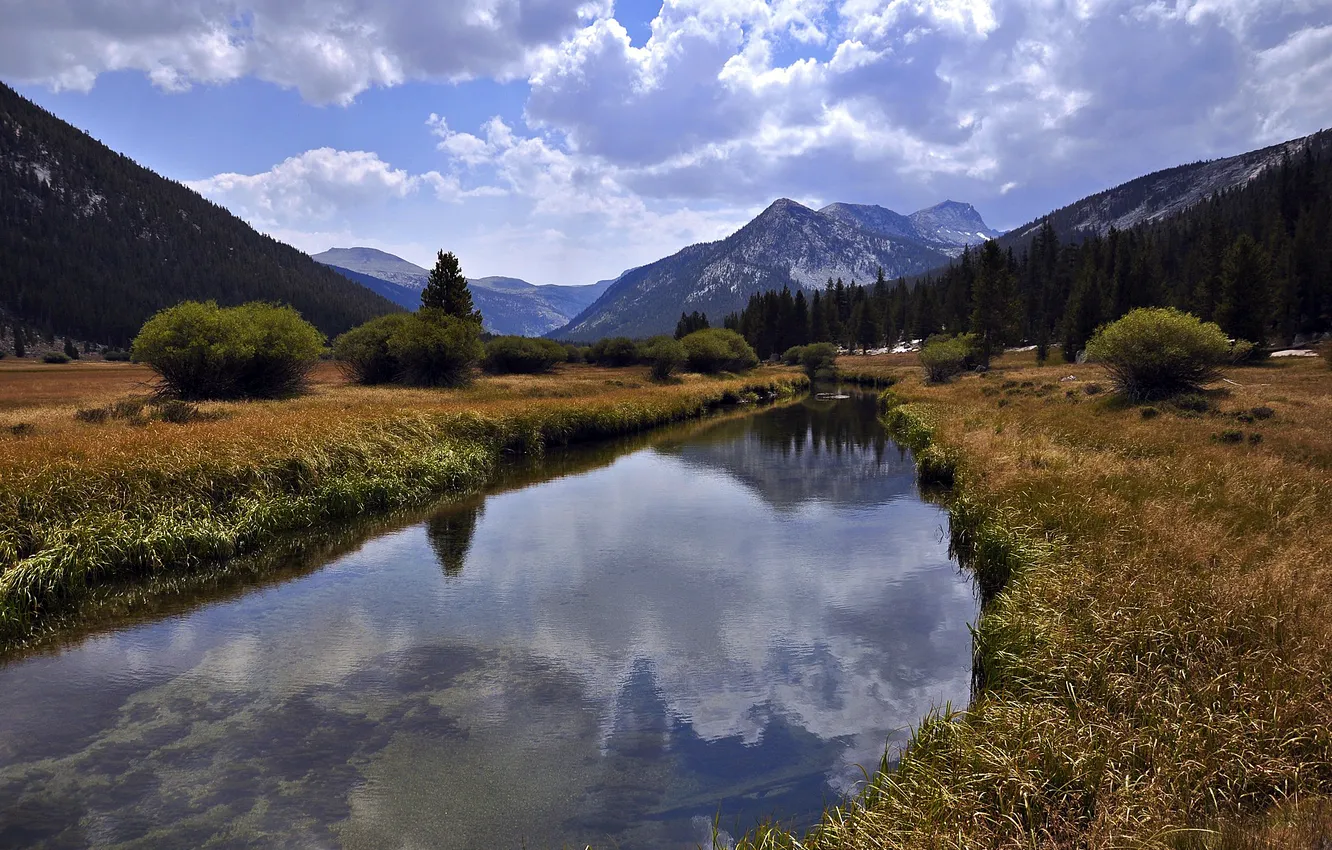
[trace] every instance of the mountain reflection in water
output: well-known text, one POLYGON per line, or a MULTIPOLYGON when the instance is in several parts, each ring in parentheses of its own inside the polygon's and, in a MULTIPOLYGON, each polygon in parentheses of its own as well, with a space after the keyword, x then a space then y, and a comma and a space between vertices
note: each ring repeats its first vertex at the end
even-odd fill
POLYGON ((59 653, 16 661, 0 671, 0 846, 310 845, 354 848, 596 845, 626 847, 696 846, 720 809, 723 827, 745 828, 769 814, 811 822, 823 805, 847 790, 930 708, 968 697, 973 589, 948 558, 941 511, 916 497, 910 459, 881 432, 870 396, 804 402, 659 435, 607 465, 449 506, 422 523, 377 536, 315 572, 165 619, 89 638, 59 653))

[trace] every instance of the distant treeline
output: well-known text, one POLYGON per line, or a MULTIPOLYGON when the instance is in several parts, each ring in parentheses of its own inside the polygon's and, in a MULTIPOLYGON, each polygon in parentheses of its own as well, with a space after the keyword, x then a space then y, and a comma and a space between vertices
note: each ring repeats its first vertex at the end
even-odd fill
POLYGON ((258 299, 289 304, 327 335, 335 335, 369 319, 400 308, 286 245, 259 233, 221 207, 133 162, 0 85, 0 313, 20 322, 32 338, 59 335, 120 347, 125 347, 152 313, 185 300, 214 301, 228 306, 258 299))
POLYGON ((1003 250, 994 242, 964 253, 956 262, 910 287, 905 279, 860 284, 833 280, 812 295, 783 289, 754 295, 744 310, 726 317, 724 326, 740 331, 762 358, 808 342, 828 341, 851 347, 876 347, 938 334, 976 333, 987 346, 1026 342, 1044 350, 1059 343, 1070 358, 1083 348, 1095 328, 1141 306, 1173 306, 1219 324, 1230 336, 1259 344, 1288 343, 1298 335, 1332 329, 1332 131, 1314 136, 1300 154, 1287 158, 1246 185, 1220 193, 1178 215, 1160 221, 1075 242, 1059 239, 1049 220, 1035 228, 1024 248, 1003 250))

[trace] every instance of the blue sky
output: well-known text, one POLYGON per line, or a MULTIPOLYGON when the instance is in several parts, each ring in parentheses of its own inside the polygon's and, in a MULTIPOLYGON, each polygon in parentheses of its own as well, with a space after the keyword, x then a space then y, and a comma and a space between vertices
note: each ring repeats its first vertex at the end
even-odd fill
POLYGON ((971 202, 994 227, 1009 228, 1099 189, 1173 164, 1235 153, 1332 126, 1332 1, 1317 0, 631 0, 163 0, 0 0, 0 77, 49 110, 160 173, 191 185, 263 230, 312 253, 332 246, 373 245, 427 266, 437 247, 456 251, 468 275, 508 274, 539 283, 589 283, 735 229, 779 196, 817 205, 837 201, 876 203, 907 213, 947 198, 971 202))

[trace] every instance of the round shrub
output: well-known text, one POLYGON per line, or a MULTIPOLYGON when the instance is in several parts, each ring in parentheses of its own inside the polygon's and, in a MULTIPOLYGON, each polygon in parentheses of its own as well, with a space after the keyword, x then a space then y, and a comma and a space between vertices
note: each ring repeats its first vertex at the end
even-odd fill
POLYGON ((409 385, 443 387, 460 386, 472 380, 474 369, 485 353, 480 338, 480 325, 476 322, 452 316, 440 310, 427 308, 419 311, 392 333, 387 340, 388 353, 398 362, 401 380, 409 385))
POLYGON ((161 394, 181 399, 279 398, 300 393, 325 344, 323 335, 292 308, 257 302, 222 309, 216 303, 185 302, 157 313, 147 321, 133 343, 133 358, 148 365, 161 377, 161 394))
POLYGON ((830 342, 815 343, 802 347, 799 363, 811 379, 817 378, 822 379, 835 378, 836 374, 835 362, 838 355, 837 347, 830 342))
POLYGON ((789 347, 782 355, 781 360, 784 365, 791 366, 801 365, 802 359, 806 346, 802 345, 789 347))
POLYGON ((709 328, 688 334, 680 340, 686 351, 689 370, 702 373, 741 372, 751 369, 758 365, 758 357, 741 335, 733 330, 717 328, 709 328))
POLYGON ((395 313, 373 319, 340 335, 333 343, 333 356, 349 379, 357 383, 370 385, 390 383, 398 379, 402 370, 396 358, 389 351, 388 340, 397 331, 416 318, 410 313, 395 313))
POLYGON ((922 346, 918 356, 921 364, 925 370, 928 381, 935 383, 944 382, 964 371, 967 367, 971 354, 971 347, 968 340, 965 336, 948 337, 936 336, 927 340, 922 346))
POLYGON ((651 375, 655 380, 662 381, 667 379, 687 362, 688 354, 683 344, 672 337, 662 336, 650 339, 642 346, 641 355, 649 362, 651 375))
POLYGON ((1219 376, 1219 366, 1231 359, 1232 347, 1225 334, 1216 324, 1203 322, 1193 315, 1171 308, 1146 308, 1132 311, 1120 319, 1099 329, 1087 344, 1087 359, 1103 364, 1118 392, 1132 400, 1151 400, 1197 391, 1219 376))
POLYGON ((489 372, 497 374, 531 374, 549 372, 556 364, 567 361, 568 353, 563 345, 552 340, 513 336, 503 336, 492 339, 485 344, 484 368, 489 372))
POLYGON ((67 364, 72 359, 63 353, 51 351, 43 355, 42 362, 49 364, 67 364))
POLYGON ((586 354, 587 361, 600 365, 618 367, 632 365, 638 362, 639 356, 637 345, 631 339, 624 337, 614 337, 600 340, 593 344, 586 354))
POLYGON ((585 347, 570 343, 565 343, 564 346, 566 354, 566 362, 573 364, 577 364, 585 362, 585 347))

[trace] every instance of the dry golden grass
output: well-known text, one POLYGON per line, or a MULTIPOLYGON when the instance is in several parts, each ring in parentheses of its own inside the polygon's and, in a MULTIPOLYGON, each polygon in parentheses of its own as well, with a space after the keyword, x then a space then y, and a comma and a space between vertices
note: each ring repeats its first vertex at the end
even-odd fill
POLYGON ((106 579, 174 570, 255 548, 273 534, 393 508, 479 485, 490 475, 504 452, 542 452, 547 446, 623 434, 697 415, 751 390, 788 391, 806 380, 793 369, 764 369, 742 377, 685 376, 667 385, 650 382, 645 368, 612 369, 565 365, 551 375, 487 377, 464 389, 446 390, 351 386, 327 363, 316 372, 310 394, 293 400, 203 404, 206 419, 178 425, 142 414, 90 422, 76 419, 77 411, 109 405, 146 390, 144 372, 128 365, 53 366, 49 373, 21 368, 0 370, 0 481, 0 641, 24 639, 54 607, 106 579))
MULTIPOLYGON (((1116 400, 1096 366, 1036 365, 1031 355, 1008 355, 985 376, 967 375, 946 385, 926 385, 903 358, 843 358, 843 370, 898 377, 893 396, 907 403, 889 415, 907 434, 930 435, 924 457, 955 475, 953 536, 986 585, 1004 588, 987 606, 978 633, 978 656, 984 689, 966 714, 925 722, 897 772, 878 776, 862 801, 835 813, 802 847, 1137 846, 1205 847, 1328 846, 1326 806, 1280 804, 1332 794, 1332 480, 1332 373, 1318 360, 1233 369, 1210 394, 1216 409, 1203 415, 1156 404, 1153 415, 1116 400)), ((754 845, 794 846, 792 836, 770 831, 753 836, 754 845)))

